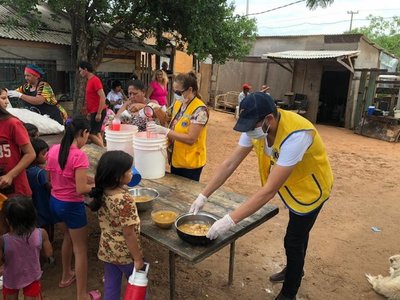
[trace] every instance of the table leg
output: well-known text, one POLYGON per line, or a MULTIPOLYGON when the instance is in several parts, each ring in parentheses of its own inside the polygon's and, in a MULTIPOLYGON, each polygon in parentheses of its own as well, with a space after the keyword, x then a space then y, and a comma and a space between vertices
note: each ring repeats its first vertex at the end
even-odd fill
POLYGON ((229 266, 229 270, 228 285, 231 285, 233 281, 234 262, 235 256, 235 241, 230 244, 230 249, 229 266))
POLYGON ((170 300, 174 300, 175 298, 175 263, 176 255, 174 252, 170 251, 169 252, 169 271, 170 289, 170 300))

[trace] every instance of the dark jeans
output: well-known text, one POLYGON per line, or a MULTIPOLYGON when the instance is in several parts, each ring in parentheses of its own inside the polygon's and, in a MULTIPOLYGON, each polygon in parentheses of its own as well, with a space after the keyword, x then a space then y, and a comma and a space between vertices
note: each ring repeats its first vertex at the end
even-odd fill
POLYGON ((284 240, 284 244, 287 258, 287 262, 285 278, 282 289, 282 294, 287 297, 291 298, 295 297, 301 284, 303 268, 308 244, 309 234, 313 226, 320 211, 321 207, 311 213, 306 215, 297 215, 290 211, 289 212, 289 222, 284 240))
POLYGON ((199 181, 200 177, 203 167, 198 168, 194 169, 178 168, 176 168, 171 165, 171 174, 173 174, 181 176, 195 181, 199 181))

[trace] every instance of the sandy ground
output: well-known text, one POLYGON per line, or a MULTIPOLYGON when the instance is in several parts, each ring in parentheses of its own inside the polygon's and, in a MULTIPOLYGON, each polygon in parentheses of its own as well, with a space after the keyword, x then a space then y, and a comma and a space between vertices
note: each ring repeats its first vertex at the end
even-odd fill
MULTIPOLYGON (((365 273, 380 274, 388 274, 388 257, 394 254, 400 253, 398 228, 400 192, 400 144, 393 144, 356 135, 347 129, 324 126, 317 126, 327 147, 335 178, 334 189, 331 197, 322 210, 311 234, 305 269, 306 274, 304 278, 297 299, 384 299, 372 290, 365 278, 365 273), (374 226, 380 228, 381 232, 374 232, 370 229, 374 226)), ((233 286, 227 287, 229 249, 225 248, 199 264, 192 265, 183 260, 177 260, 177 299, 273 299, 280 289, 282 284, 271 284, 268 280, 269 275, 280 270, 285 263, 283 240, 289 212, 276 197, 271 203, 279 206, 280 212, 277 216, 238 240, 236 244, 236 260, 233 286)), ((212 111, 208 136, 208 162, 204 170, 201 181, 205 183, 210 179, 216 166, 230 153, 235 146, 239 135, 232 131, 234 115, 212 111)), ((168 252, 143 239, 146 257, 151 264, 151 269, 149 289, 150 299, 169 299, 168 262, 168 252)), ((225 185, 240 194, 251 195, 260 187, 255 154, 251 153, 225 185)), ((45 299, 75 299, 75 285, 65 289, 56 288, 60 277, 60 251, 61 237, 59 233, 54 246, 57 262, 56 266, 45 266, 43 277, 43 293, 45 299)), ((89 288, 102 290, 102 265, 97 259, 96 255, 99 232, 94 216, 90 214, 89 261, 89 288)))

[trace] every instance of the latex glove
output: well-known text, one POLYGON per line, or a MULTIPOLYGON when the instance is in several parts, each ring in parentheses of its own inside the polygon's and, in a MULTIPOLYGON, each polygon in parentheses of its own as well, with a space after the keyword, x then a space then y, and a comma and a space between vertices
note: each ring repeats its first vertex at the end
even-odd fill
POLYGON ((8 90, 7 93, 8 97, 13 98, 20 98, 22 95, 22 93, 15 90, 8 90))
POLYGON ((206 202, 208 198, 202 194, 200 193, 197 198, 192 204, 190 208, 189 213, 193 213, 195 215, 204 207, 205 203, 206 202))
POLYGON ((147 127, 147 131, 154 133, 160 134, 164 134, 167 135, 169 133, 170 129, 156 124, 152 122, 149 122, 147 127))
POLYGON ((228 213, 224 217, 214 223, 209 230, 206 235, 206 237, 212 240, 217 238, 218 236, 222 235, 236 224, 234 222, 228 213))

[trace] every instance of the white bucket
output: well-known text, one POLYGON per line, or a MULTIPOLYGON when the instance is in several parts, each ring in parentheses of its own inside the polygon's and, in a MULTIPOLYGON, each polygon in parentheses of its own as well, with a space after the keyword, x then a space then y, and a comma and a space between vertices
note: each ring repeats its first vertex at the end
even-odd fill
POLYGON ((394 116, 395 118, 399 118, 400 120, 400 110, 394 110, 394 116))
POLYGON ((159 134, 152 134, 148 138, 147 132, 138 132, 133 139, 133 143, 135 167, 144 179, 155 179, 163 177, 165 174, 167 139, 165 135, 159 134))
POLYGON ((116 150, 120 150, 125 152, 133 156, 134 154, 132 142, 134 135, 138 132, 138 127, 133 125, 123 124, 122 123, 120 131, 116 131, 106 128, 105 133, 105 138, 107 146, 107 151, 116 150))

